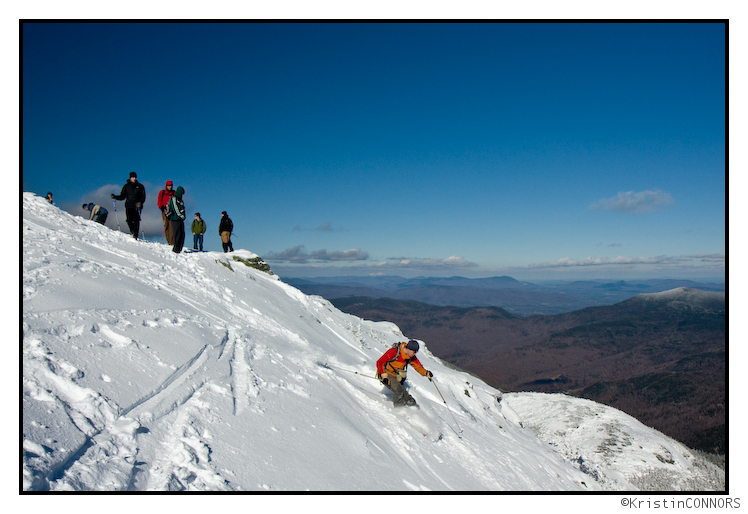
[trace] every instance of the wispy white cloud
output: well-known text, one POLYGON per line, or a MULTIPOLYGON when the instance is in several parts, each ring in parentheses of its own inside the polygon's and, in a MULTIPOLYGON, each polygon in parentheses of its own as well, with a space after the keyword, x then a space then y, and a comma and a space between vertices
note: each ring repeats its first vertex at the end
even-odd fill
POLYGON ((383 267, 402 268, 412 268, 416 269, 427 268, 466 268, 479 266, 475 263, 469 262, 461 256, 451 256, 443 259, 431 258, 408 258, 404 257, 390 258, 378 265, 383 267))
POLYGON ((350 249, 342 251, 337 251, 329 252, 325 249, 315 251, 310 254, 310 258, 314 260, 323 261, 364 261, 369 259, 369 253, 358 249, 350 249))
POLYGON ((309 231, 316 232, 327 232, 342 231, 342 228, 334 227, 330 221, 327 221, 316 227, 312 228, 304 228, 299 225, 293 226, 292 232, 305 232, 309 231))
POLYGON ((592 210, 611 211, 623 212, 642 213, 653 212, 659 208, 674 204, 675 202, 670 193, 665 192, 658 190, 649 190, 640 192, 619 192, 617 196, 610 198, 602 199, 588 207, 592 210))
POLYGON ((700 254, 692 257, 700 260, 703 262, 715 262, 724 264, 726 259, 724 254, 700 254))
POLYGON ((419 271, 443 271, 453 269, 477 268, 478 264, 468 261, 463 256, 452 256, 445 258, 423 258, 393 257, 377 262, 372 261, 368 253, 358 249, 330 252, 326 250, 319 250, 308 253, 304 251, 303 246, 299 245, 279 253, 272 253, 262 258, 269 262, 285 263, 313 268, 327 267, 341 269, 341 268, 359 273, 372 273, 380 274, 404 270, 419 271))
POLYGON ((578 268, 600 266, 619 266, 652 265, 663 266, 682 265, 695 262, 724 264, 725 258, 724 254, 706 254, 704 255, 680 256, 631 257, 629 256, 620 256, 612 258, 608 257, 589 257, 582 259, 575 259, 567 257, 555 261, 528 265, 527 268, 578 268))
POLYGON ((670 257, 654 257, 650 258, 618 256, 614 258, 604 257, 589 257, 582 259, 574 259, 566 257, 555 261, 530 265, 527 267, 536 268, 552 268, 581 267, 611 265, 653 264, 669 262, 674 262, 676 258, 670 257))
POLYGON ((286 262, 300 264, 312 262, 338 262, 365 261, 369 259, 368 252, 357 249, 352 249, 341 251, 332 251, 330 252, 325 249, 317 250, 310 253, 305 252, 303 245, 299 245, 279 253, 271 253, 263 257, 264 260, 274 262, 286 262))
POLYGON ((281 252, 277 253, 272 252, 262 257, 266 261, 284 262, 303 263, 308 262, 308 254, 303 252, 303 245, 299 245, 292 248, 287 249, 281 252))

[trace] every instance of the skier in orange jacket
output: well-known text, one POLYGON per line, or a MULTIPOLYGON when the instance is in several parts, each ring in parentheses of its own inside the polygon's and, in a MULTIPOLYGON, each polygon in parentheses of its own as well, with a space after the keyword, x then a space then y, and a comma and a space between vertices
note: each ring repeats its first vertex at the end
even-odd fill
POLYGON ((406 342, 401 342, 395 347, 389 349, 377 362, 377 378, 387 387, 393 391, 393 404, 395 407, 404 405, 411 406, 417 405, 415 401, 405 388, 404 383, 407 373, 406 368, 409 363, 419 374, 432 380, 433 374, 429 371, 425 369, 415 355, 419 348, 418 342, 414 340, 406 342))

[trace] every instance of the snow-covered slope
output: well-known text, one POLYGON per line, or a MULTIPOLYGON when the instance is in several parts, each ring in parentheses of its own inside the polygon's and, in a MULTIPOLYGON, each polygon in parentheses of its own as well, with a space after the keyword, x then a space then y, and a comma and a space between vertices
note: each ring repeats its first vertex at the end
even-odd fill
POLYGON ((504 400, 520 417, 524 426, 533 430, 539 437, 596 480, 604 488, 618 489, 624 486, 644 490, 681 490, 712 491, 725 490, 725 474, 723 470, 695 456, 681 444, 646 426, 634 418, 616 409, 589 400, 565 396, 536 393, 510 393, 503 396, 504 400))
POLYGON ((593 473, 585 463, 592 462, 599 449, 583 445, 584 463, 568 447, 569 436, 527 428, 544 426, 542 418, 558 418, 567 397, 559 395, 507 395, 466 374, 447 368, 423 346, 418 358, 436 377, 434 384, 411 371, 408 382, 421 410, 392 408, 389 393, 373 378, 375 361, 390 345, 406 338, 394 324, 368 322, 339 311, 323 298, 307 296, 268 273, 249 267, 242 261, 256 256, 250 252, 173 254, 167 245, 140 241, 64 212, 31 193, 23 193, 23 395, 23 490, 28 490, 399 491, 592 491, 634 488, 634 477, 663 467, 693 477, 701 473, 688 449, 639 424, 634 433, 625 429, 636 421, 610 408, 605 415, 637 444, 643 433, 651 441, 635 456, 596 462, 593 473), (675 462, 656 460, 665 446, 675 462))
POLYGON ((641 294, 629 300, 629 302, 637 302, 646 304, 659 303, 667 305, 671 308, 675 309, 692 311, 697 309, 717 312, 721 312, 725 311, 726 305, 726 296, 724 292, 703 291, 698 289, 682 287, 661 292, 641 294))

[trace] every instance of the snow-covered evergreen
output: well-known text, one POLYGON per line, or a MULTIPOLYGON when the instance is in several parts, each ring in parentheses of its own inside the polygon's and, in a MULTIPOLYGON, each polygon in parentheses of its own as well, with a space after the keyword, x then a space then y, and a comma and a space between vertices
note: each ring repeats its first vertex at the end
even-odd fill
POLYGON ((725 474, 676 442, 612 408, 562 395, 503 394, 475 377, 450 369, 429 353, 425 340, 419 359, 436 377, 434 384, 412 371, 407 382, 421 409, 392 409, 389 393, 373 378, 377 357, 404 336, 394 324, 365 321, 337 310, 323 298, 305 295, 273 275, 252 266, 252 252, 174 254, 168 245, 141 241, 58 209, 32 193, 23 194, 22 489, 62 491, 154 491, 177 490, 246 491, 589 491, 646 489, 653 484, 675 489, 723 489, 725 474))

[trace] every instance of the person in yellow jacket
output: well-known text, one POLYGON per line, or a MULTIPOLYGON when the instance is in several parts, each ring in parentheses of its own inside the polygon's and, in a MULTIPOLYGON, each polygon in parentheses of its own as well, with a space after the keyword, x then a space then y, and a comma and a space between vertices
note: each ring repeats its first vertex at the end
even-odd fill
POLYGON ((406 390, 404 384, 407 372, 405 367, 409 364, 420 374, 432 381, 433 375, 430 371, 425 369, 416 356, 419 346, 418 342, 414 340, 410 340, 407 342, 402 342, 385 352, 377 362, 377 378, 387 387, 393 391, 393 405, 397 407, 405 405, 410 406, 416 405, 416 401, 412 397, 406 390))

